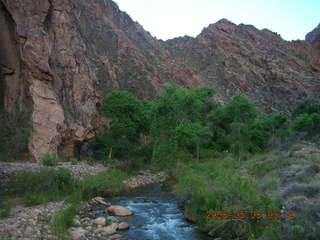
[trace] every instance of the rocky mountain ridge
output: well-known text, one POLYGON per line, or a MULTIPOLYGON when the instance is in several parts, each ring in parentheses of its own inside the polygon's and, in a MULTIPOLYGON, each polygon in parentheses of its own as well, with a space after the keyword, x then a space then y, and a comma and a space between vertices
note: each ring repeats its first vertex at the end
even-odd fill
POLYGON ((306 42, 311 43, 320 53, 320 23, 315 29, 306 35, 305 40, 306 42))
POLYGON ((186 37, 169 40, 164 43, 177 60, 183 62, 192 70, 200 75, 206 85, 212 86, 218 90, 218 98, 226 101, 236 93, 244 94, 248 97, 256 102, 265 112, 278 111, 288 113, 298 99, 308 98, 316 98, 319 96, 320 84, 320 60, 319 55, 310 44, 303 41, 293 41, 289 42, 285 41, 277 34, 266 29, 258 30, 254 26, 241 24, 237 25, 225 19, 223 19, 215 23, 210 25, 201 32, 196 38, 186 37))
POLYGON ((99 111, 103 95, 115 89, 128 90, 143 98, 154 97, 164 83, 175 82, 187 87, 196 87, 207 85, 217 89, 217 99, 223 102, 236 93, 241 93, 256 101, 264 111, 277 111, 288 112, 293 104, 299 99, 307 97, 319 98, 320 82, 320 52, 314 50, 320 41, 317 32, 308 36, 307 41, 297 41, 289 42, 282 40, 280 36, 268 30, 259 30, 249 25, 236 25, 224 19, 204 29, 196 38, 186 37, 169 40, 165 42, 158 40, 145 31, 141 25, 119 10, 118 6, 110 0, 9 0, 0 0, 0 110, 9 113, 14 113, 16 109, 27 110, 33 130, 29 142, 29 151, 32 159, 38 160, 46 153, 61 153, 66 156, 78 155, 84 142, 94 138, 104 122, 99 111))

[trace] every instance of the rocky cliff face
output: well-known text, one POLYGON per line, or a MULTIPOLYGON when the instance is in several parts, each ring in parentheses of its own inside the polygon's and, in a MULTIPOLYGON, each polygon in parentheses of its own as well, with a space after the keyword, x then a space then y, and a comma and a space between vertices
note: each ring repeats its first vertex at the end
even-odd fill
POLYGON ((320 54, 320 23, 314 30, 307 34, 305 38, 306 42, 308 42, 312 44, 319 52, 320 54))
POLYGON ((223 102, 236 93, 241 93, 246 95, 259 104, 264 111, 277 111, 288 112, 297 100, 306 97, 314 98, 319 97, 320 85, 320 57, 314 50, 311 45, 303 41, 297 41, 289 42, 282 40, 280 36, 266 29, 260 31, 251 25, 236 25, 223 18, 219 22, 210 25, 201 32, 196 38, 186 37, 173 39, 164 43, 177 60, 182 62, 192 70, 200 75, 205 83, 210 86, 215 87, 218 91, 218 96, 223 102))
POLYGON ((320 88, 319 83, 320 66, 319 57, 313 50, 312 45, 303 41, 291 42, 284 41, 277 35, 267 30, 259 31, 252 26, 236 25, 224 20, 209 26, 196 38, 184 37, 163 42, 154 38, 125 13, 120 11, 116 4, 110 0, 0 0, 0 110, 13 113, 18 109, 28 111, 33 129, 29 142, 29 149, 32 159, 38 160, 46 153, 62 153, 66 156, 77 154, 81 144, 95 137, 101 123, 99 109, 103 95, 115 89, 130 90, 140 97, 154 97, 163 84, 169 82, 176 82, 188 87, 198 87, 206 84, 218 89, 218 98, 225 101, 234 93, 243 93, 255 100, 266 110, 274 109, 286 111, 289 104, 305 96, 315 97, 320 88))
POLYGON ((116 4, 108 0, 93 1, 89 0, 2 0, 0 16, 1 30, 0 34, 1 94, 4 101, 1 106, 7 112, 13 111, 17 108, 23 109, 29 108, 33 130, 29 143, 29 149, 32 157, 38 161, 43 154, 60 152, 67 156, 76 154, 81 143, 94 137, 100 122, 99 108, 102 96, 114 89, 124 89, 132 91, 141 97, 154 96, 163 83, 174 81, 190 87, 195 87, 201 85, 201 80, 195 73, 175 62, 168 51, 155 39, 125 13, 120 12, 116 4))

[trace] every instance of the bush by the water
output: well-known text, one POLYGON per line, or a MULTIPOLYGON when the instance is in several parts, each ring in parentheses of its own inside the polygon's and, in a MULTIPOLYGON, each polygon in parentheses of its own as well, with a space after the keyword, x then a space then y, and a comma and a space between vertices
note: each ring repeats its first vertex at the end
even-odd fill
POLYGON ((131 176, 127 173, 115 168, 110 168, 97 174, 96 176, 92 175, 86 175, 82 181, 72 176, 71 172, 66 169, 62 168, 60 169, 45 169, 33 172, 22 171, 18 172, 11 176, 6 185, 11 186, 1 193, 4 196, 18 196, 22 197, 26 205, 32 205, 55 200, 58 200, 65 197, 79 201, 86 200, 96 196, 108 196, 119 193, 125 189, 125 185, 121 182, 131 176))
POLYGON ((190 219, 197 222, 204 231, 210 232, 211 235, 221 237, 224 239, 256 239, 266 231, 270 225, 277 225, 277 221, 269 221, 265 219, 252 219, 248 216, 241 219, 217 217, 208 216, 208 211, 224 212, 230 216, 233 213, 241 211, 247 214, 253 211, 259 211, 263 213, 270 211, 277 211, 279 207, 277 203, 266 195, 257 191, 251 179, 247 177, 238 175, 236 169, 238 163, 235 159, 229 158, 211 160, 203 163, 193 163, 181 165, 175 173, 177 183, 176 190, 184 201, 185 213, 190 219))
POLYGON ((66 230, 72 226, 73 226, 73 220, 75 216, 79 211, 80 204, 82 201, 86 201, 94 197, 99 196, 107 197, 119 194, 127 189, 123 183, 123 181, 129 178, 131 176, 125 172, 115 168, 109 168, 95 176, 89 175, 85 176, 85 178, 77 183, 73 191, 68 198, 69 207, 56 213, 53 217, 52 224, 53 230, 58 233, 61 239, 65 239, 66 235, 66 230))
POLYGON ((98 196, 103 196, 105 197, 117 194, 125 190, 125 186, 122 182, 131 176, 125 172, 115 168, 110 168, 106 170, 97 174, 96 176, 90 175, 85 176, 83 180, 79 184, 77 187, 77 190, 74 195, 78 197, 82 200, 87 200, 93 197, 98 196))
POLYGON ((67 208, 56 213, 52 219, 52 226, 54 231, 59 234, 59 239, 67 239, 66 230, 73 225, 73 218, 79 211, 79 207, 82 202, 97 196, 112 196, 120 193, 127 189, 122 182, 133 175, 115 168, 110 168, 95 175, 86 175, 83 180, 73 177, 70 171, 66 169, 56 169, 49 168, 34 172, 20 171, 10 176, 9 180, 1 185, 11 186, 6 188, 1 188, 0 205, 0 218, 9 217, 10 210, 13 205, 13 198, 18 197, 22 198, 23 202, 26 206, 30 206, 51 201, 66 200, 67 208))
POLYGON ((52 221, 52 225, 51 223, 54 232, 58 233, 60 235, 60 239, 68 239, 65 233, 68 229, 69 228, 73 226, 74 222, 74 218, 77 213, 78 213, 79 209, 79 205, 77 204, 72 204, 71 206, 64 210, 62 210, 58 212, 53 216, 52 221))

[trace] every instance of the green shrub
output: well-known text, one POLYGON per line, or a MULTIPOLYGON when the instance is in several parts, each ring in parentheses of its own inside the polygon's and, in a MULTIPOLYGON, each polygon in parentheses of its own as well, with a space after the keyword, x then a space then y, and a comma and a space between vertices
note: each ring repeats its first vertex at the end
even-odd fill
POLYGON ((152 159, 152 164, 153 164, 158 168, 162 169, 174 167, 175 163, 176 165, 177 153, 178 153, 176 144, 174 143, 167 142, 163 142, 158 144, 154 147, 154 151, 152 159))
POLYGON ((0 219, 3 218, 9 217, 13 204, 12 200, 6 197, 0 196, 0 219))
POLYGON ((99 196, 109 196, 118 194, 126 189, 123 183, 125 179, 129 178, 129 175, 125 172, 115 168, 110 168, 102 172, 101 172, 95 176, 91 175, 86 175, 82 181, 78 181, 74 184, 74 188, 66 202, 70 206, 66 209, 60 211, 53 216, 52 221, 52 226, 54 231, 59 234, 59 239, 66 239, 66 232, 73 224, 73 220, 76 214, 78 214, 80 206, 82 201, 86 201, 94 197, 99 196))
POLYGON ((320 239, 320 226, 317 226, 315 230, 315 235, 316 239, 320 239))
POLYGON ((270 222, 264 221, 260 221, 248 218, 238 221, 229 219, 225 220, 221 219, 204 219, 208 210, 225 211, 231 212, 240 210, 249 211, 257 210, 265 213, 270 210, 276 211, 278 208, 277 204, 264 194, 259 192, 255 189, 253 181, 248 178, 238 175, 235 171, 235 160, 227 163, 226 159, 207 161, 209 162, 186 165, 180 165, 176 174, 178 182, 176 189, 179 195, 186 195, 190 196, 185 205, 185 214, 197 222, 204 231, 213 231, 215 235, 227 239, 232 239, 237 238, 244 239, 248 239, 253 236, 258 237, 262 234, 263 230, 270 222))
POLYGON ((201 149, 200 154, 200 159, 208 160, 210 159, 221 158, 223 155, 224 154, 214 149, 201 149))
POLYGON ((69 228, 73 226, 73 220, 76 214, 78 213, 79 209, 79 205, 75 204, 72 204, 71 206, 64 210, 62 210, 56 213, 52 218, 52 227, 54 231, 54 232, 62 234, 69 228))
POLYGON ((31 193, 36 194, 40 194, 33 196, 31 195, 27 196, 27 201, 38 200, 40 199, 40 195, 45 193, 47 201, 58 199, 68 194, 72 193, 76 186, 77 182, 71 174, 69 170, 65 169, 57 169, 59 170, 51 169, 43 169, 43 170, 35 172, 20 171, 13 175, 9 180, 8 185, 10 186, 8 194, 12 195, 16 195, 23 196, 31 193))
POLYGON ((299 143, 292 145, 290 150, 294 152, 297 151, 301 150, 301 149, 306 145, 299 143))
POLYGON ((26 206, 38 205, 39 204, 44 203, 48 201, 44 193, 28 193, 23 197, 23 201, 26 206))
POLYGON ((55 154, 47 154, 45 155, 41 158, 41 160, 43 165, 48 166, 54 166, 58 165, 59 162, 62 162, 61 157, 60 159, 59 155, 55 154))
POLYGON ((315 101, 316 100, 306 99, 298 104, 296 108, 293 110, 292 115, 295 118, 302 114, 307 114, 320 113, 320 104, 315 101))
POLYGON ((255 176, 262 177, 272 170, 273 168, 273 164, 270 162, 257 162, 253 164, 250 169, 250 173, 255 176))
POLYGON ((126 172, 119 170, 115 168, 110 168, 106 170, 96 175, 97 176, 89 175, 85 176, 83 180, 77 189, 77 194, 79 194, 81 199, 86 200, 96 196, 108 196, 117 194, 122 191, 125 190, 125 186, 122 182, 130 176, 126 172))
POLYGON ((320 113, 314 113, 310 114, 304 113, 306 114, 300 114, 296 119, 292 121, 291 126, 294 131, 301 132, 305 132, 308 134, 307 137, 313 137, 317 135, 319 135, 320 129, 320 113))
POLYGON ((79 162, 77 158, 73 157, 69 157, 68 160, 72 165, 77 165, 79 162))

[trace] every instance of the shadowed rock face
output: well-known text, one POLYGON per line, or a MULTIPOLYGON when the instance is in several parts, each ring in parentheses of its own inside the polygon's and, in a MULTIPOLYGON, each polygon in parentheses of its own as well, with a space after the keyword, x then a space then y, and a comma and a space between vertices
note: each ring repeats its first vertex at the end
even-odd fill
POLYGON ((23 102, 24 94, 24 88, 25 84, 21 78, 21 67, 22 69, 18 48, 19 44, 17 41, 15 34, 15 24, 10 14, 4 5, 0 2, 0 24, 1 28, 0 35, 0 99, 0 109, 6 109, 6 111, 10 113, 14 113, 16 106, 21 106, 26 103, 23 102))
POLYGON ((0 108, 12 113, 15 109, 27 109, 30 113, 30 119, 33 129, 29 142, 29 150, 32 158, 38 160, 46 153, 62 153, 66 156, 77 154, 82 143, 94 138, 102 122, 99 110, 103 95, 115 89, 128 90, 143 98, 154 97, 164 83, 176 82, 188 87, 197 87, 205 84, 217 88, 219 100, 226 101, 233 93, 243 93, 255 100, 266 110, 274 109, 288 112, 289 104, 305 96, 314 97, 319 89, 319 57, 312 48, 312 45, 303 41, 289 42, 284 41, 277 35, 267 30, 259 31, 252 26, 236 25, 226 20, 222 20, 208 27, 196 38, 184 37, 163 42, 154 38, 110 0, 0 0, 0 108))
POLYGON ((306 42, 308 42, 312 44, 319 52, 320 54, 320 23, 314 30, 307 34, 305 38, 306 42))

